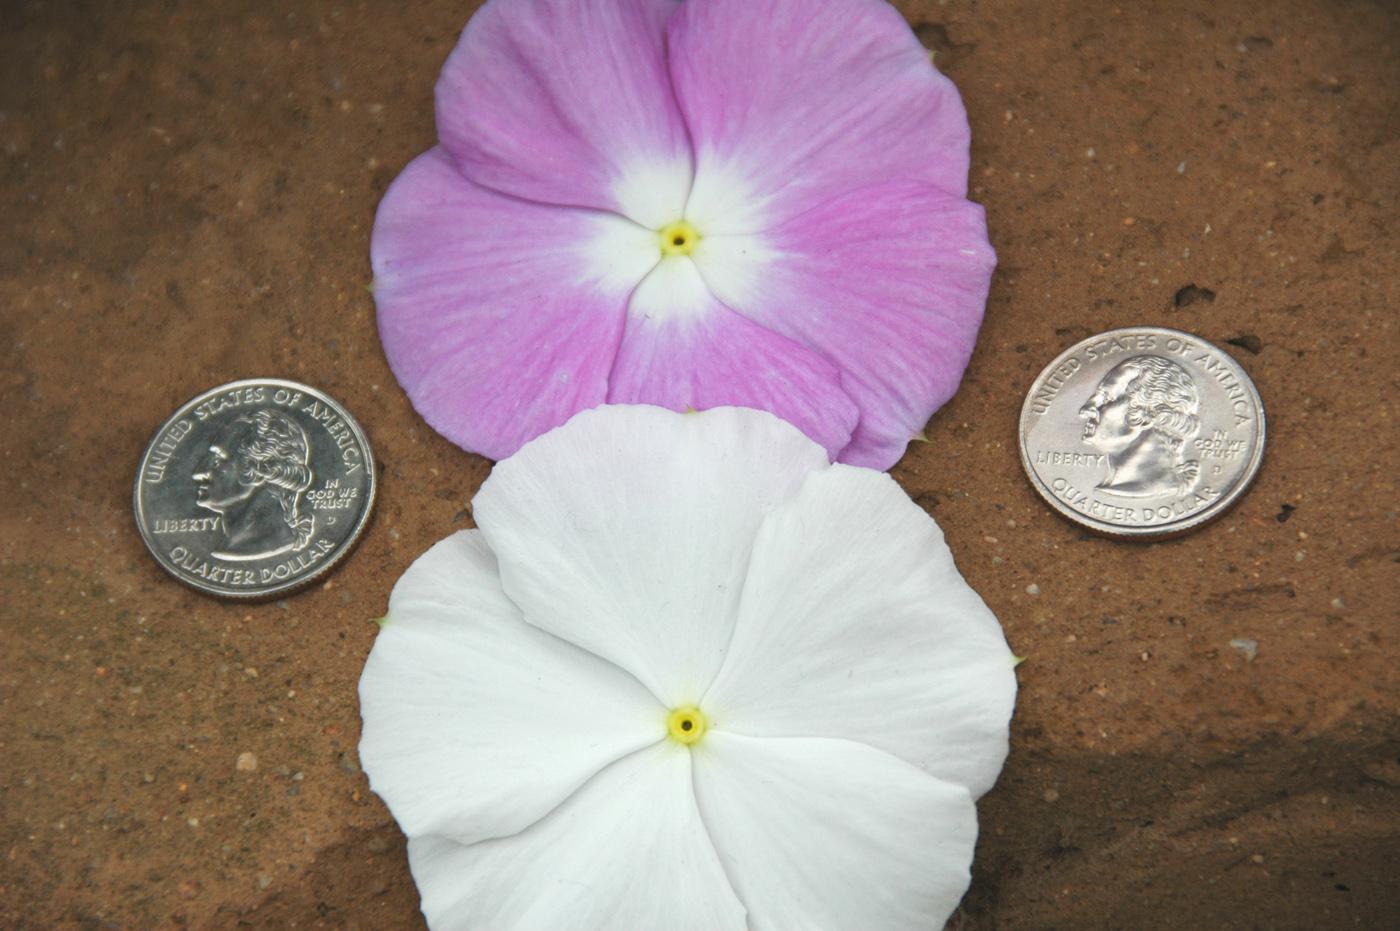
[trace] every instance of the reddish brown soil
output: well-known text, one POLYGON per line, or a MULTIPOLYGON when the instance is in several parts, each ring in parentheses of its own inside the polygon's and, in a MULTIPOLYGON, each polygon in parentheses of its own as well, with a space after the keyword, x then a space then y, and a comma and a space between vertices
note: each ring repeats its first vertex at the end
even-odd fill
MULTIPOLYGON (((1400 294, 1400 7, 1365 0, 929 3, 899 4, 964 92, 975 131, 973 196, 986 205, 1001 260, 985 329, 964 387, 893 474, 942 523, 965 574, 998 613, 1025 663, 1011 756, 1000 785, 982 802, 983 841, 958 929, 1320 929, 1400 927, 1400 703, 1396 383, 1400 294), (1019 401, 1036 371, 1066 345, 1094 331, 1134 323, 1166 323, 1230 345, 1258 383, 1272 419, 1269 451, 1259 483, 1225 520, 1175 542, 1136 546, 1093 538, 1050 514, 1023 480, 1014 445, 1019 401), (1230 640, 1259 642, 1251 663, 1230 640)), ((10 928, 419 928, 401 837, 356 765, 356 682, 392 581, 430 543, 469 521, 467 503, 489 466, 442 441, 417 418, 385 366, 374 330, 367 243, 374 207, 395 172, 433 140, 432 83, 473 3, 226 3, 5 3, 0 40, 0 446, 9 483, 0 515, 0 925, 10 928), (175 585, 147 556, 132 526, 128 492, 148 434, 180 402, 212 384, 259 373, 298 378, 327 389, 363 420, 385 465, 379 514, 358 553, 324 586, 260 607, 219 603, 175 585), (257 754, 256 771, 235 769, 242 752, 257 754)))

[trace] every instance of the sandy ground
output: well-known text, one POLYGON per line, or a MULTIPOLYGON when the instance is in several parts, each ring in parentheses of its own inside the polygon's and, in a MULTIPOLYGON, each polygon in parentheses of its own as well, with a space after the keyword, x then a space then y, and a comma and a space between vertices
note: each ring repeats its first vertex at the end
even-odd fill
MULTIPOLYGON (((962 390, 893 474, 943 525, 964 573, 997 612, 1024 663, 1011 757, 998 787, 981 804, 983 837, 958 929, 1320 929, 1400 927, 1400 704, 1396 393, 1400 160, 1400 7, 1365 0, 1142 3, 1026 2, 898 4, 965 95, 974 129, 973 197, 986 205, 1001 260, 981 341, 962 390), (1102 541, 1051 515, 1027 485, 1015 453, 1016 414, 1033 374, 1069 343, 1100 329, 1139 323, 1171 324, 1230 347, 1259 385, 1272 421, 1267 461, 1254 490, 1221 522, 1177 541, 1144 545, 1102 541), (1252 662, 1229 642, 1257 640, 1252 662)), ((9 928, 419 928, 402 838, 357 766, 356 682, 393 580, 429 543, 470 522, 467 503, 489 466, 440 440, 414 413, 386 367, 375 334, 367 242, 375 205, 398 169, 433 141, 432 83, 473 3, 227 3, 4 3, 0 41, 0 448, 9 482, 0 511, 0 925, 9 928), (177 405, 207 386, 251 374, 293 377, 326 389, 362 419, 384 464, 379 512, 361 548, 328 583, 277 603, 251 606, 210 601, 169 580, 146 554, 130 519, 130 485, 145 439, 177 405)))

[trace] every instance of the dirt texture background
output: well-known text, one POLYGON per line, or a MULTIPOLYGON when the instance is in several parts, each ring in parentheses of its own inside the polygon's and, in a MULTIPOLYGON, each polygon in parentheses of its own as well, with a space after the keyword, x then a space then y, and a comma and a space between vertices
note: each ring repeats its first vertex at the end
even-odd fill
MULTIPOLYGON (((1396 400, 1400 353, 1400 5, 1362 0, 929 2, 898 5, 965 96, 974 132, 972 197, 985 205, 1000 260, 981 340, 960 393, 892 472, 942 525, 963 572, 999 615, 1023 664, 1011 755, 1000 783, 980 804, 982 840, 957 929, 1378 929, 1400 924, 1400 664, 1396 664, 1400 548, 1396 400), (1180 327, 1229 348, 1257 382, 1270 415, 1270 442, 1258 484, 1224 520, 1171 543, 1135 544, 1101 540, 1050 514, 1023 477, 1014 440, 1022 396, 1039 369, 1070 343, 1099 330, 1142 322, 1180 327), (1230 641, 1258 641, 1252 662, 1230 641)), ((0 927, 13 928, 421 928, 401 835, 357 768, 357 680, 393 580, 432 542, 470 522, 469 500, 490 466, 441 440, 417 417, 386 367, 375 332, 367 242, 377 201, 400 168, 434 141, 432 85, 474 3, 4 2, 0 17, 0 441, 7 482, 0 511, 0 927), (295 378, 327 390, 362 420, 383 464, 379 512, 360 548, 325 584, 269 605, 228 604, 197 595, 169 579, 146 553, 131 521, 135 463, 152 431, 185 399, 223 381, 260 374, 295 378)))

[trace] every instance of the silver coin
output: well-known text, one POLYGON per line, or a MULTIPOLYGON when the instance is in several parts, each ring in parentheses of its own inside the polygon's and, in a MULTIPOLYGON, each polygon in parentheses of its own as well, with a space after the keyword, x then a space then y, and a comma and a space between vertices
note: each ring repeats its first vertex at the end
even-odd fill
POLYGON ((142 538, 160 565, 174 577, 206 594, 233 598, 261 598, 287 592, 326 574, 353 547, 370 517, 376 493, 375 463, 366 437, 355 419, 335 401, 305 384, 262 377, 234 382, 204 392, 181 407, 153 436, 140 462, 134 493, 135 516, 142 538))
POLYGON ((1025 399, 1020 422, 1020 448, 1023 465, 1038 493, 1061 514, 1092 530, 1119 537, 1158 538, 1183 533, 1218 516, 1241 496, 1259 470, 1265 444, 1265 412, 1254 384, 1233 358, 1202 338, 1174 329, 1142 326, 1109 331, 1081 341, 1060 355, 1037 378, 1025 399))

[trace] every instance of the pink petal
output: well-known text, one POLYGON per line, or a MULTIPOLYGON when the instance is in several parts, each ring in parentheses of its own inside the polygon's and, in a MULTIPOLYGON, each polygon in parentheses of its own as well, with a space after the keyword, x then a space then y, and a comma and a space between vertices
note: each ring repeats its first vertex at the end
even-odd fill
POLYGON ((715 262, 700 262, 700 270, 718 298, 744 316, 821 354, 840 369, 843 389, 860 407, 860 422, 839 460, 882 470, 892 465, 935 410, 953 395, 970 357, 988 293, 995 257, 987 238, 982 207, 923 184, 896 182, 848 192, 788 221, 760 237, 716 237, 715 262), (762 276, 747 275, 724 257, 747 252, 766 255, 762 276))
POLYGON ((743 318, 715 299, 689 258, 673 258, 663 261, 640 285, 631 300, 624 334, 610 382, 608 401, 617 404, 648 403, 680 411, 736 405, 770 411, 802 430, 834 456, 847 445, 860 412, 842 388, 840 374, 829 362, 797 343, 743 318))
POLYGON ((666 66, 665 27, 677 5, 675 0, 498 0, 482 7, 470 20, 440 76, 436 91, 438 132, 443 143, 470 179, 497 190, 539 202, 617 210, 655 228, 680 217, 691 180, 691 156, 686 131, 676 107, 666 66))
POLYGON ((757 231, 856 187, 893 180, 918 180, 960 196, 966 192, 969 133, 964 109, 954 85, 934 69, 928 56, 898 12, 884 0, 709 0, 684 4, 669 25, 672 76, 696 152, 696 177, 686 216, 706 233, 757 231))
POLYGON ((439 432, 462 447, 496 459, 509 455, 527 440, 566 421, 575 412, 602 403, 622 326, 627 296, 656 258, 643 250, 606 248, 610 237, 655 236, 617 216, 535 204, 499 195, 464 179, 443 149, 432 149, 411 163, 389 189, 376 218, 371 248, 380 335, 391 367, 420 414, 439 432), (636 267, 627 267, 626 256, 641 257, 636 267))

